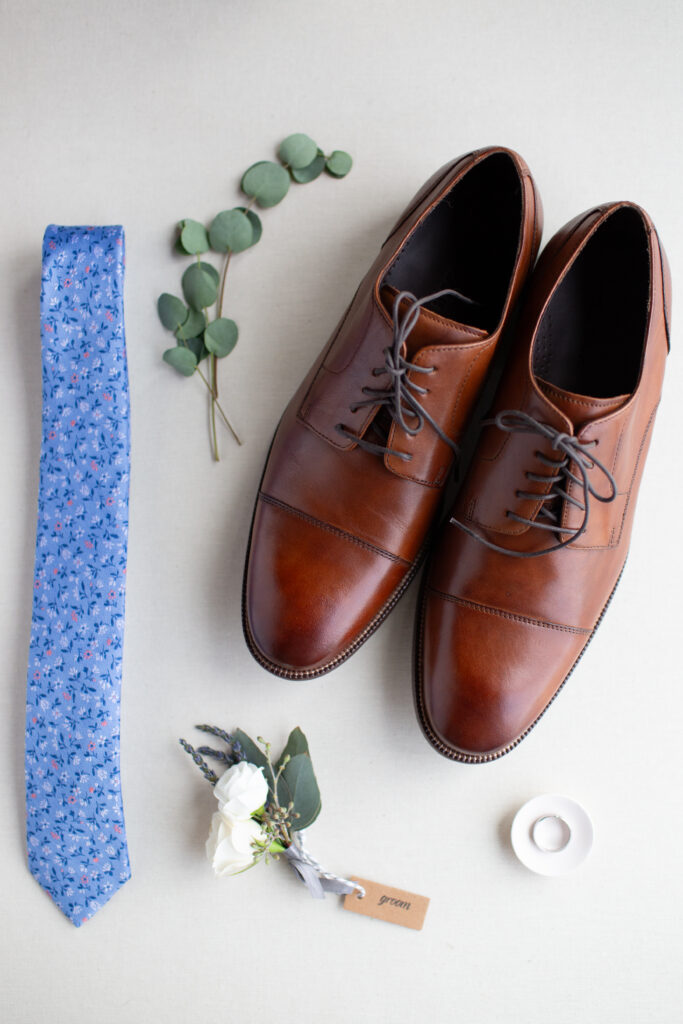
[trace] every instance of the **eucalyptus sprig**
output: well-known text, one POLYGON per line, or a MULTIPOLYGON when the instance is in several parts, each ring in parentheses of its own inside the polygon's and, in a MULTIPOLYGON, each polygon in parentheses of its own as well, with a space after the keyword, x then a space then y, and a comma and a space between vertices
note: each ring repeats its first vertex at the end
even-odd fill
POLYGON ((219 212, 208 227, 196 220, 184 219, 177 224, 176 251, 196 258, 183 272, 181 284, 184 301, 171 293, 163 293, 158 300, 158 314, 163 325, 175 335, 176 345, 163 352, 163 359, 184 377, 199 376, 210 397, 210 426, 213 457, 219 462, 219 453, 216 423, 217 412, 238 443, 242 442, 219 401, 217 362, 232 353, 238 339, 238 327, 234 320, 223 315, 227 273, 233 257, 257 244, 262 235, 262 221, 253 208, 268 209, 280 203, 289 191, 290 183, 305 184, 313 181, 325 171, 332 177, 342 178, 351 170, 352 160, 348 153, 336 149, 327 156, 308 135, 297 133, 287 137, 278 148, 278 162, 266 160, 255 163, 242 176, 240 186, 248 201, 245 205, 219 212), (220 272, 202 256, 211 251, 224 257, 220 272), (209 361, 207 373, 203 372, 200 365, 205 360, 209 361))

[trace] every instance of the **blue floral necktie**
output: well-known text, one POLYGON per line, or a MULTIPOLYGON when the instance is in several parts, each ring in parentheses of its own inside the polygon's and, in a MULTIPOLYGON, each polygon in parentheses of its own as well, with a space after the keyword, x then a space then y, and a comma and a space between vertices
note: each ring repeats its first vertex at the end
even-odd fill
POLYGON ((122 227, 63 227, 50 225, 44 235, 41 310, 43 385, 42 439, 32 622, 27 681, 26 784, 28 860, 32 873, 76 926, 90 918, 130 876, 120 785, 120 697, 127 541, 129 474, 129 407, 123 312, 124 238, 122 227))

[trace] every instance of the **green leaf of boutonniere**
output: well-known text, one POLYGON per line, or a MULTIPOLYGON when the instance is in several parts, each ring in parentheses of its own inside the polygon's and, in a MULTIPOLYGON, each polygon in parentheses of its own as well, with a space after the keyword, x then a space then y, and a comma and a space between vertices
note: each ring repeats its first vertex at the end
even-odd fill
POLYGON ((259 767, 263 768, 265 777, 272 792, 273 784, 273 776, 264 753, 252 739, 240 729, 236 729, 232 731, 232 738, 239 743, 246 761, 259 767))
POLYGON ((286 806, 292 801, 294 805, 294 813, 299 816, 293 820, 292 829, 298 831, 306 828, 315 821, 321 809, 321 797, 310 756, 305 752, 292 757, 283 770, 278 781, 278 800, 282 806, 286 806))
POLYGON ((298 726, 291 731, 285 747, 276 764, 276 770, 282 766, 286 756, 293 758, 300 754, 309 754, 308 742, 302 730, 298 726))

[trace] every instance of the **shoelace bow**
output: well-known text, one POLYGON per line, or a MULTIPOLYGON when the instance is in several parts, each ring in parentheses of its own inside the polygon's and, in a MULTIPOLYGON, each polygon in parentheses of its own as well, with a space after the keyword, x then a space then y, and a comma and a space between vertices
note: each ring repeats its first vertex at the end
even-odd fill
POLYGON ((536 458, 555 471, 552 475, 525 472, 527 480, 551 485, 548 494, 518 490, 515 497, 541 503, 536 519, 530 519, 508 510, 506 516, 524 525, 569 536, 563 541, 540 550, 525 552, 502 547, 482 536, 455 518, 450 522, 492 550, 521 558, 534 557, 563 548, 576 541, 588 528, 591 498, 603 503, 609 503, 617 497, 617 485, 610 471, 594 454, 589 454, 587 449, 596 446, 597 440, 582 443, 576 436, 564 433, 520 410, 506 410, 499 413, 492 419, 483 421, 483 426, 492 425, 505 432, 537 433, 550 441, 552 449, 563 456, 558 460, 551 459, 539 451, 535 452, 536 458), (562 524, 551 505, 557 499, 568 502, 584 513, 580 526, 572 528, 562 524), (599 470, 609 483, 609 494, 599 494, 588 475, 595 469, 599 470), (583 501, 569 494, 568 488, 571 481, 581 486, 583 501), (572 463, 577 467, 579 476, 571 471, 572 463))
MULTIPOLYGON (((439 298, 449 295, 471 305, 476 305, 475 301, 452 289, 447 288, 419 299, 412 292, 402 291, 396 295, 392 306, 393 336, 392 344, 384 349, 385 366, 373 369, 373 377, 388 375, 391 381, 389 388, 374 388, 365 386, 361 389, 366 398, 349 406, 352 413, 363 407, 378 406, 386 408, 392 419, 409 435, 416 436, 423 428, 426 421, 441 439, 458 455, 460 448, 448 436, 420 403, 419 398, 429 391, 408 378, 408 373, 431 374, 436 368, 420 366, 407 360, 402 351, 408 338, 418 321, 421 307, 439 298), (400 308, 403 299, 409 300, 409 304, 402 314, 400 308), (406 420, 413 420, 412 427, 406 420)), ((412 461, 412 454, 398 451, 386 445, 377 444, 348 430, 343 424, 339 423, 335 429, 366 451, 383 456, 392 455, 406 461, 412 461)))

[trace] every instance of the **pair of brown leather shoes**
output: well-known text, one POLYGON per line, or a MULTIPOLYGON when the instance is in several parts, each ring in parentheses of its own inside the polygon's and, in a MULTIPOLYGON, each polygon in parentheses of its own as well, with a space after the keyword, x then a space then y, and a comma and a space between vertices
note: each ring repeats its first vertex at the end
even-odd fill
POLYGON ((669 335, 670 274, 656 231, 646 212, 630 202, 609 203, 587 211, 559 231, 548 244, 526 290, 511 355, 454 508, 434 538, 443 493, 499 340, 509 326, 538 251, 542 228, 541 205, 528 168, 516 152, 494 146, 468 154, 443 168, 421 189, 391 231, 335 332, 283 415, 268 456, 254 513, 245 573, 243 617, 246 641, 260 665, 285 678, 311 678, 329 671, 349 657, 389 614, 432 546, 418 613, 415 676, 416 706, 423 731, 439 753, 458 761, 483 762, 505 754, 529 732, 568 677, 604 613, 626 559, 636 497, 660 395, 669 335))

